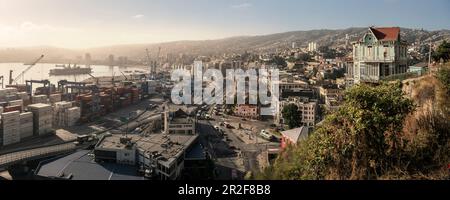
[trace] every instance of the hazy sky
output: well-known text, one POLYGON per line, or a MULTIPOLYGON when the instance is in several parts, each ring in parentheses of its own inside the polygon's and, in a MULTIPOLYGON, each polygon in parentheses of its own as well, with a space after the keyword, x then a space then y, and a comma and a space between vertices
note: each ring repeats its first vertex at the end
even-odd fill
POLYGON ((30 0, 0 0, 0 47, 7 47, 49 45, 68 48, 79 48, 132 43, 149 43, 180 40, 214 39, 240 35, 255 35, 298 30, 323 29, 333 29, 353 27, 378 26, 397 26, 413 28, 423 28, 431 30, 442 29, 450 29, 450 0, 444 0, 30 0))

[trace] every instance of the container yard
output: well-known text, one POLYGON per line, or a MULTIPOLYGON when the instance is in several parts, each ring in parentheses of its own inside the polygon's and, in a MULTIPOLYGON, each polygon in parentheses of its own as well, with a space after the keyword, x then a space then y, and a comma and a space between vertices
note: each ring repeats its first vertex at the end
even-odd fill
POLYGON ((0 147, 19 143, 29 138, 42 137, 50 134, 54 134, 56 129, 73 127, 85 123, 93 122, 101 117, 125 107, 139 103, 144 99, 148 99, 150 95, 156 94, 161 91, 157 82, 152 80, 146 80, 142 76, 129 77, 125 77, 121 79, 117 77, 101 77, 102 83, 97 85, 98 79, 93 78, 85 80, 84 82, 73 82, 62 80, 57 83, 53 84, 46 80, 27 80, 27 85, 7 85, 7 88, 0 89, 0 104, 1 124, 0 147), (38 87, 32 92, 32 84, 43 84, 43 87, 38 87), (114 80, 108 83, 108 80, 114 80))

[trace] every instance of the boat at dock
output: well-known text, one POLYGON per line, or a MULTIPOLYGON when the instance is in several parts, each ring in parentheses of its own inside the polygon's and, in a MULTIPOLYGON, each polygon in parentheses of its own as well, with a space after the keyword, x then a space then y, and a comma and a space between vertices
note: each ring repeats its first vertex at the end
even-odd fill
POLYGON ((68 75, 74 75, 91 74, 92 72, 92 68, 88 67, 84 67, 84 68, 81 67, 76 65, 72 66, 69 64, 68 66, 64 65, 55 65, 56 69, 51 69, 49 75, 53 76, 68 75))

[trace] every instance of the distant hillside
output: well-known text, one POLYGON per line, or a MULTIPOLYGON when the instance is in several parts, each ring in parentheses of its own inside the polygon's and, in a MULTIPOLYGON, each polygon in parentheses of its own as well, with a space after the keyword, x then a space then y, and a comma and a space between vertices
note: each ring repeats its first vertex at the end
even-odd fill
MULTIPOLYGON (((78 56, 82 56, 86 53, 90 53, 95 60, 104 60, 110 54, 117 56, 126 56, 130 59, 145 59, 145 49, 148 48, 151 52, 152 56, 156 55, 158 47, 162 48, 162 55, 169 53, 177 54, 184 53, 198 55, 208 55, 228 53, 233 52, 238 53, 246 51, 259 52, 273 51, 278 48, 290 47, 293 41, 302 46, 306 46, 308 42, 316 42, 320 45, 335 45, 344 43, 347 34, 351 41, 355 41, 361 37, 367 30, 367 28, 349 28, 338 30, 321 30, 297 31, 257 36, 241 36, 215 40, 193 41, 180 41, 155 44, 141 44, 119 45, 79 50, 75 50, 56 48, 47 46, 27 48, 6 48, 0 49, 0 62, 25 61, 34 59, 36 55, 45 54, 46 56, 45 61, 63 60, 74 59, 78 56)), ((438 42, 444 39, 450 40, 450 30, 446 30, 432 31, 402 28, 402 38, 411 43, 418 41, 427 42, 438 42)))

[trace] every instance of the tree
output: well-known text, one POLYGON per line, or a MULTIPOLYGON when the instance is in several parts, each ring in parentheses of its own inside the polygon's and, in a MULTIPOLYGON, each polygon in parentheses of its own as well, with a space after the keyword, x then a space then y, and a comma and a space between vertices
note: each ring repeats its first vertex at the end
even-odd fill
POLYGON ((450 65, 445 65, 447 66, 444 66, 440 69, 439 70, 437 74, 436 73, 436 78, 441 82, 447 91, 450 91, 450 65))
POLYGON ((273 62, 278 65, 281 66, 286 67, 287 65, 287 64, 284 58, 283 58, 279 56, 275 56, 273 59, 273 62))
POLYGON ((262 176, 266 178, 279 179, 374 179, 394 169, 398 166, 403 166, 407 161, 401 160, 403 151, 400 135, 405 117, 414 109, 412 101, 404 97, 400 82, 395 84, 389 84, 385 83, 376 87, 365 85, 358 85, 346 91, 345 102, 339 111, 328 116, 323 124, 306 140, 302 142, 294 148, 289 149, 280 156, 273 167, 267 170, 262 176))
POLYGON ((283 118, 285 122, 289 127, 291 129, 299 127, 301 124, 301 114, 297 105, 293 104, 289 104, 285 106, 282 111, 283 118))
POLYGON ((450 60, 450 43, 444 40, 440 46, 437 49, 434 55, 433 56, 436 61, 443 59, 445 63, 446 62, 450 60))

